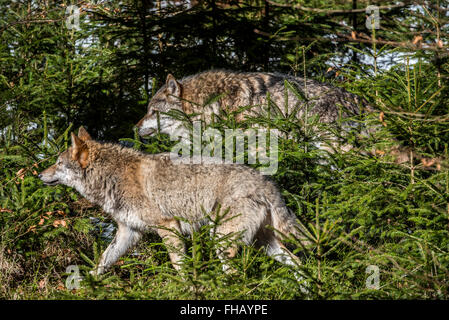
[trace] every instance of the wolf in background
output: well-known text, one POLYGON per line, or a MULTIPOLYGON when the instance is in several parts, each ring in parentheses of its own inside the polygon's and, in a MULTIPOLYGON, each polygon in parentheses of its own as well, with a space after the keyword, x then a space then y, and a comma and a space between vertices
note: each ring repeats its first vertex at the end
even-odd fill
MULTIPOLYGON (((319 121, 329 125, 342 135, 343 139, 330 132, 325 132, 313 127, 318 141, 315 145, 319 149, 332 153, 336 150, 347 151, 355 147, 344 139, 344 133, 357 126, 359 130, 359 137, 368 137, 381 127, 381 125, 370 127, 348 119, 353 116, 370 113, 375 110, 359 97, 341 88, 313 80, 277 73, 253 72, 237 72, 225 70, 209 70, 177 80, 170 73, 167 77, 166 82, 156 93, 149 102, 146 115, 137 123, 138 132, 141 137, 152 135, 159 129, 161 133, 167 134, 174 138, 181 137, 188 141, 190 137, 190 133, 183 122, 165 114, 171 110, 180 110, 187 114, 200 114, 191 119, 195 121, 200 118, 207 123, 211 122, 212 114, 219 114, 222 110, 228 112, 236 111, 240 107, 253 106, 237 114, 236 120, 241 121, 248 117, 266 116, 269 95, 271 103, 277 106, 273 112, 282 112, 284 117, 294 113, 297 118, 304 118, 306 111, 308 116, 318 116, 319 121), (299 96, 286 86, 286 81, 295 88, 299 96), (322 143, 323 137, 327 142, 322 143)), ((421 161, 425 167, 435 165, 438 169, 444 158, 428 159, 419 154, 412 153, 410 149, 402 146, 398 140, 391 149, 386 151, 371 149, 366 154, 375 155, 391 155, 397 164, 410 162, 414 158, 421 161)))
MULTIPOLYGON (((102 255, 98 267, 93 273, 98 274, 103 273, 140 240, 144 231, 156 231, 167 247, 172 265, 179 270, 185 246, 176 233, 188 234, 200 226, 210 222, 205 214, 215 214, 217 207, 229 210, 226 220, 217 226, 215 232, 219 235, 240 235, 239 240, 246 244, 265 248, 268 255, 287 265, 297 265, 300 260, 282 244, 283 237, 292 235, 304 239, 300 224, 293 213, 288 210, 278 189, 273 182, 252 168, 235 164, 187 164, 171 160, 168 154, 147 155, 132 149, 109 143, 100 143, 93 140, 84 128, 80 127, 78 135, 71 134, 72 146, 58 156, 56 163, 42 172, 38 177, 47 185, 63 184, 75 188, 79 193, 90 201, 101 206, 116 222, 119 227, 115 237, 102 255)), ((237 252, 237 242, 233 242, 230 246, 217 250, 218 256, 225 262, 227 258, 232 258, 237 252)))
POLYGON ((296 111, 296 117, 303 117, 306 110, 303 106, 308 99, 307 115, 311 116, 318 115, 320 122, 332 124, 337 123, 338 119, 360 114, 371 108, 363 104, 359 97, 340 88, 313 80, 276 73, 254 72, 236 72, 224 70, 211 70, 186 77, 178 81, 169 73, 165 84, 158 90, 149 103, 147 113, 136 125, 140 136, 146 136, 154 134, 158 129, 158 124, 161 133, 165 133, 173 136, 183 136, 187 135, 182 122, 164 114, 171 110, 180 110, 188 114, 202 114, 205 121, 210 121, 212 114, 219 114, 222 110, 228 112, 235 111, 238 107, 254 106, 236 115, 238 121, 244 120, 246 116, 254 117, 266 113, 267 99, 269 95, 271 103, 277 106, 276 111, 281 111, 285 117, 296 111), (300 96, 285 86, 285 81, 292 85, 300 96), (157 115, 158 111, 160 117, 158 122, 157 115), (216 97, 212 103, 207 103, 216 97))

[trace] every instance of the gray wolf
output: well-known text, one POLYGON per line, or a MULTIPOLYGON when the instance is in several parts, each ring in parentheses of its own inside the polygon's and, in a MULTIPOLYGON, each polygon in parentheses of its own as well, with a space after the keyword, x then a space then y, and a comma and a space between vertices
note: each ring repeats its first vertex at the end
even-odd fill
MULTIPOLYGON (((235 164, 194 164, 176 163, 167 153, 150 155, 114 144, 95 142, 82 126, 77 135, 71 134, 72 145, 64 152, 60 154, 55 164, 40 173, 39 178, 47 185, 63 184, 74 188, 88 200, 102 207, 117 223, 118 229, 114 239, 102 255, 98 267, 93 273, 102 274, 141 239, 143 233, 147 231, 156 231, 167 247, 172 265, 177 269, 181 268, 185 245, 175 233, 188 234, 202 225, 209 222, 205 213, 214 215, 214 211, 218 206, 229 211, 225 221, 216 228, 215 234, 233 237, 238 234, 244 244, 265 248, 267 254, 281 262, 290 265, 296 265, 300 261, 280 241, 289 236, 304 237, 300 231, 301 226, 293 213, 288 210, 278 189, 273 182, 252 168, 235 164)), ((234 241, 232 245, 217 250, 218 255, 223 261, 225 270, 227 259, 233 257, 237 251, 237 245, 234 241)))
POLYGON ((254 106, 237 115, 237 120, 241 121, 248 116, 256 116, 267 111, 267 97, 270 97, 271 105, 277 106, 272 112, 281 112, 285 117, 296 111, 296 117, 303 117, 306 110, 304 106, 305 101, 309 100, 307 114, 319 116, 320 123, 336 123, 340 117, 346 117, 370 110, 368 106, 364 105, 359 97, 340 88, 313 80, 276 73, 254 72, 236 72, 224 70, 210 70, 177 80, 171 74, 167 75, 166 83, 158 90, 149 103, 147 113, 136 125, 140 136, 146 136, 154 134, 159 128, 160 132, 175 136, 185 137, 187 134, 182 122, 162 113, 172 110, 180 110, 187 114, 201 114, 206 123, 211 120, 211 114, 219 114, 222 110, 228 112, 235 111, 239 107, 254 106), (292 85, 297 92, 285 87, 285 81, 292 85))
MULTIPOLYGON (((317 139, 315 145, 319 149, 332 153, 337 150, 346 151, 352 149, 353 145, 345 141, 344 133, 357 126, 359 130, 359 138, 368 137, 381 127, 379 126, 368 127, 347 119, 353 116, 372 112, 375 110, 358 96, 338 87, 308 79, 277 73, 253 72, 236 72, 224 70, 210 70, 186 77, 179 80, 169 74, 164 85, 159 89, 148 104, 147 114, 136 124, 139 135, 143 137, 154 134, 159 128, 160 132, 167 134, 174 138, 180 137, 187 140, 190 136, 190 132, 185 127, 183 121, 175 119, 166 114, 169 110, 180 110, 187 114, 197 114, 192 120, 202 119, 207 123, 211 121, 212 114, 218 114, 222 111, 230 112, 235 111, 240 107, 253 106, 238 114, 236 120, 241 121, 250 116, 252 117, 267 113, 267 96, 276 108, 270 108, 272 114, 281 112, 283 116, 288 116, 294 113, 296 118, 303 118, 306 111, 308 116, 317 116, 321 123, 331 124, 342 136, 338 137, 327 131, 323 132, 314 127, 317 139), (296 93, 286 86, 286 81, 296 89, 296 93), (304 107, 307 100, 307 108, 304 107)), ((371 155, 391 155, 396 163, 408 163, 412 159, 410 150, 401 146, 398 140, 391 150, 386 151, 372 149, 367 152, 371 155)), ((414 154, 415 159, 420 160, 423 164, 435 162, 439 168, 442 161, 440 158, 430 160, 418 154, 414 154)))

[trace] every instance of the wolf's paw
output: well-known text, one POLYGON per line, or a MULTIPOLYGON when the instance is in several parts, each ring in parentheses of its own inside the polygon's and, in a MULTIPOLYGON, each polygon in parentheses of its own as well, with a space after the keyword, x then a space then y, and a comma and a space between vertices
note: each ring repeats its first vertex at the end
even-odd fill
POLYGON ((89 274, 93 276, 97 276, 101 275, 104 271, 104 269, 100 268, 99 268, 89 271, 89 274))
POLYGON ((309 282, 302 276, 300 272, 295 272, 294 275, 297 282, 298 282, 299 288, 301 292, 307 295, 310 293, 308 289, 309 285, 309 282))

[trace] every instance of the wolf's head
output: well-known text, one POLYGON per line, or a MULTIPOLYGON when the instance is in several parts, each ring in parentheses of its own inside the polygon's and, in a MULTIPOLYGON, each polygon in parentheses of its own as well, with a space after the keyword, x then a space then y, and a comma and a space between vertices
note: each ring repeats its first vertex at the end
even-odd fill
POLYGON ((166 78, 166 83, 152 98, 148 105, 147 114, 137 123, 138 133, 142 137, 154 134, 158 129, 158 113, 159 115, 159 128, 160 132, 174 136, 179 135, 183 136, 184 127, 182 121, 174 119, 164 113, 174 109, 179 110, 183 110, 182 105, 182 85, 170 74, 166 78))
POLYGON ((146 114, 136 125, 139 131, 141 137, 153 135, 158 129, 158 113, 159 115, 159 129, 161 133, 172 135, 181 124, 180 122, 162 113, 175 109, 182 110, 182 85, 170 74, 169 74, 164 86, 159 89, 148 104, 148 109, 146 114))
POLYGON ((41 172, 38 177, 47 185, 52 185, 63 184, 72 187, 77 187, 81 179, 84 170, 89 164, 89 151, 86 142, 93 139, 82 126, 80 127, 77 137, 72 131, 71 138, 72 145, 67 150, 60 154, 55 164, 41 172))

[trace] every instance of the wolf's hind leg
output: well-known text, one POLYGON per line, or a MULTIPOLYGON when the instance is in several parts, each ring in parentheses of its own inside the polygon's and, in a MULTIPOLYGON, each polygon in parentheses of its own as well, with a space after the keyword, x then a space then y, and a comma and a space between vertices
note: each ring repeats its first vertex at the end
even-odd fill
POLYGON ((291 266, 297 266, 301 264, 298 257, 297 257, 286 248, 285 247, 278 239, 274 239, 267 245, 266 249, 267 255, 282 263, 283 264, 291 266))
MULTIPOLYGON (((281 243, 279 239, 273 237, 273 238, 266 247, 267 255, 282 263, 283 264, 297 268, 301 263, 298 257, 297 257, 291 252, 281 243)), ((303 277, 300 272, 295 270, 294 275, 297 281, 300 282, 300 290, 304 293, 309 293, 306 287, 307 285, 303 277)))
POLYGON ((91 271, 91 274, 98 275, 103 273, 111 266, 133 246, 139 241, 142 235, 139 231, 132 229, 127 226, 123 224, 119 224, 118 229, 114 238, 108 247, 102 255, 98 266, 96 270, 91 271))
POLYGON ((169 253, 170 260, 174 268, 180 272, 182 259, 185 252, 185 244, 183 240, 179 236, 180 230, 180 226, 178 221, 174 219, 170 220, 166 220, 159 225, 163 228, 158 228, 158 234, 162 239, 169 253))
POLYGON ((222 265, 222 271, 228 274, 236 273, 236 270, 230 266, 230 260, 236 256, 238 252, 238 247, 237 242, 240 237, 240 233, 236 232, 236 228, 233 224, 234 220, 230 218, 230 220, 218 225, 215 230, 211 230, 211 238, 217 241, 216 252, 219 259, 222 265))

